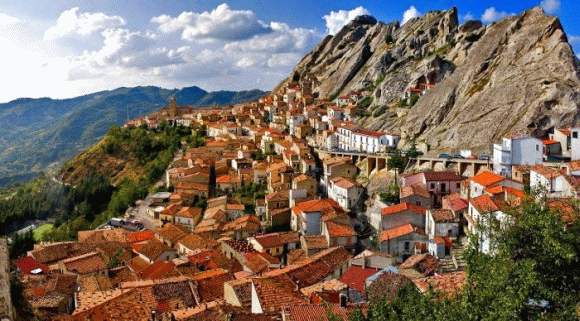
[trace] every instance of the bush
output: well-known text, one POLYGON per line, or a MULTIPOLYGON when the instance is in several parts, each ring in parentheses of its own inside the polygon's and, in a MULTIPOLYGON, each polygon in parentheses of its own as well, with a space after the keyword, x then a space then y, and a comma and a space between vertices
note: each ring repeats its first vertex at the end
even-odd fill
POLYGON ((414 94, 410 96, 409 100, 409 104, 410 106, 414 106, 418 100, 419 100, 420 96, 416 94, 414 94))
POLYGON ((366 108, 367 108, 371 105, 373 101, 373 97, 372 96, 368 96, 359 102, 359 107, 366 108))
POLYGON ((407 100, 408 99, 404 98, 400 100, 399 100, 396 105, 396 107, 402 108, 407 106, 407 100))

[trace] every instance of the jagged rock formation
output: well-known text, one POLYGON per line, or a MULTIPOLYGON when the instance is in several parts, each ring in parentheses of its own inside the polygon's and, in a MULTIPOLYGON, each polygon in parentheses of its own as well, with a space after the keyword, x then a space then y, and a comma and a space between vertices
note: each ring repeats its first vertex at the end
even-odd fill
POLYGON ((353 90, 366 89, 374 99, 368 110, 363 112, 357 122, 369 128, 401 132, 404 144, 414 137, 428 144, 431 149, 452 151, 462 148, 485 150, 502 135, 509 132, 542 132, 554 126, 568 126, 578 122, 580 70, 578 61, 557 18, 545 15, 539 7, 484 27, 480 21, 469 21, 458 26, 457 10, 453 8, 446 11, 430 12, 401 26, 396 22, 385 24, 366 17, 352 21, 334 36, 328 36, 296 66, 293 73, 314 79, 313 91, 321 97, 333 97, 353 90), (435 85, 424 93, 414 106, 401 108, 395 106, 407 91, 422 84, 435 85))

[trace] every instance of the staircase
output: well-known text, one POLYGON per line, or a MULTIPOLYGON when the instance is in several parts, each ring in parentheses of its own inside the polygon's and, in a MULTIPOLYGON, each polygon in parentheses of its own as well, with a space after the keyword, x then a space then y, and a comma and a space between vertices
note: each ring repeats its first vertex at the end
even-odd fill
POLYGON ((439 260, 441 263, 440 271, 443 273, 451 272, 460 270, 464 270, 466 264, 463 258, 463 253, 466 245, 463 239, 458 242, 454 244, 454 248, 451 251, 451 255, 439 260))

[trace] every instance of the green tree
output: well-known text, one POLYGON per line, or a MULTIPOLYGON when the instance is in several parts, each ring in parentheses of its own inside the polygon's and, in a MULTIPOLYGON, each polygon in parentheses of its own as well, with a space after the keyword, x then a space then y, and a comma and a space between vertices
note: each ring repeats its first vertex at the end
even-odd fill
POLYGON ((411 146, 406 152, 406 157, 413 159, 414 159, 420 156, 420 152, 418 151, 415 139, 414 138, 411 142, 411 146))
POLYGON ((398 169, 399 173, 401 173, 405 168, 407 160, 402 155, 400 151, 401 150, 396 149, 392 154, 387 161, 387 167, 390 169, 398 169))

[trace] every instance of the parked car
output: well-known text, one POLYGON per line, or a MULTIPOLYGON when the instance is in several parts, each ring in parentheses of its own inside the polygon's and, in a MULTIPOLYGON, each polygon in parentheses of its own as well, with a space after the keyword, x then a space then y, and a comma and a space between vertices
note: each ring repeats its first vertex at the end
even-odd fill
POLYGON ((455 159, 464 159, 464 157, 462 155, 458 154, 454 154, 453 157, 455 159))
POLYGON ((137 220, 133 220, 131 223, 134 225, 143 225, 143 223, 137 220))
POLYGON ((472 156, 467 157, 467 159, 475 160, 479 158, 478 157, 474 155, 470 155, 472 156))
POLYGON ((441 154, 439 154, 438 158, 442 158, 451 159, 451 156, 447 154, 443 153, 441 154))
POLYGON ((117 218, 113 218, 109 221, 109 225, 113 226, 118 227, 124 226, 126 223, 127 222, 123 219, 117 218))
POLYGON ((488 160, 491 158, 487 155, 480 155, 479 158, 481 160, 488 160))

